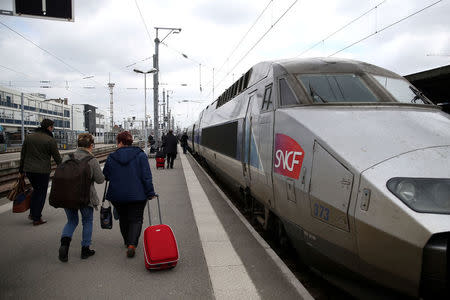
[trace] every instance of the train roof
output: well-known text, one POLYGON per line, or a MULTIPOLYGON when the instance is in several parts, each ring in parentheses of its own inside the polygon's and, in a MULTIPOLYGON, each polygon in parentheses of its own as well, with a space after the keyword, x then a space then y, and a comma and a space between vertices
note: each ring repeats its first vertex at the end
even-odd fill
POLYGON ((315 73, 369 73, 391 77, 400 77, 397 73, 363 62, 354 60, 337 58, 292 58, 282 60, 264 61, 257 64, 251 68, 229 87, 214 101, 210 104, 220 107, 251 86, 266 77, 272 69, 277 69, 292 74, 304 73, 308 74, 315 73))
MULTIPOLYGON (((264 66, 277 65, 285 69, 289 73, 305 73, 330 72, 334 73, 351 72, 365 72, 394 77, 398 77, 399 75, 393 72, 383 68, 367 63, 355 60, 339 58, 331 58, 327 57, 325 58, 319 57, 317 58, 296 58, 264 62, 260 63, 264 65, 264 66)), ((258 63, 255 67, 259 65, 258 63)))

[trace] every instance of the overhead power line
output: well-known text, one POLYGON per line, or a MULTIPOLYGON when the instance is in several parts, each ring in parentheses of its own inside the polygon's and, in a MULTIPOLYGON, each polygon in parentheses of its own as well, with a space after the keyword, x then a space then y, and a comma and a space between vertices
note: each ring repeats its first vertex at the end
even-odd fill
MULTIPOLYGON (((298 1, 299 0, 295 0, 283 13, 271 26, 257 41, 241 58, 227 73, 227 74, 218 84, 213 87, 215 87, 219 86, 232 72, 247 56, 262 40, 275 26, 289 11, 298 1)), ((207 95, 209 96, 211 93, 207 95)))
POLYGON ((296 57, 301 56, 309 51, 322 43, 328 39, 341 31, 350 25, 357 21, 371 12, 376 9, 385 2, 388 0, 384 0, 369 10, 365 12, 356 18, 352 20, 337 30, 327 36, 316 43, 312 45, 312 46, 305 50, 296 57))
POLYGON ((379 30, 377 30, 371 34, 370 34, 363 38, 341 49, 330 55, 328 57, 333 56, 357 44, 381 32, 400 23, 401 22, 431 7, 434 6, 443 1, 444 0, 439 0, 413 13, 394 22, 389 25, 386 26, 379 30))
POLYGON ((222 65, 217 71, 218 73, 222 69, 232 56, 239 47, 244 40, 248 35, 249 33, 254 27, 258 22, 262 16, 266 11, 270 5, 271 5, 274 0, 269 0, 269 1, 265 7, 247 31, 242 37, 239 41, 235 46, 231 53, 228 56, 222 65))
POLYGON ((67 63, 63 60, 54 54, 45 49, 33 41, 23 35, 15 30, 4 23, 0 21, 0 25, 1 24, 11 31, 15 33, 24 39, 48 54, 56 59, 71 69, 83 75, 83 76, 87 76, 87 75, 76 68, 67 63))
POLYGON ((138 4, 137 1, 138 0, 135 0, 135 3, 140 15, 142 21, 144 25, 148 36, 151 43, 153 43, 153 40, 151 36, 147 26, 144 18, 142 14, 138 4))
MULTIPOLYGON (((269 1, 265 7, 261 12, 247 31, 236 45, 235 47, 225 60, 221 66, 218 70, 216 70, 217 68, 212 67, 213 72, 215 72, 220 73, 223 68, 241 44, 248 35, 249 33, 254 27, 258 22, 262 16, 266 11, 270 5, 275 0, 269 0, 269 1)), ((210 80, 207 84, 205 84, 203 88, 205 89, 209 87, 213 81, 214 80, 210 80)), ((227 76, 226 72, 222 72, 227 76)))
MULTIPOLYGON (((12 28, 6 24, 1 21, 0 20, 0 24, 1 24, 8 29, 21 37, 27 41, 31 43, 38 48, 56 59, 71 69, 79 73, 84 77, 88 76, 87 75, 78 69, 67 63, 65 61, 49 51, 45 49, 38 44, 33 41, 17 31, 12 28)), ((100 83, 92 79, 89 79, 101 86, 102 86, 100 83)))
POLYGON ((23 75, 27 77, 32 78, 32 77, 24 73, 10 68, 2 65, 0 65, 0 67, 1 67, 7 70, 23 75))

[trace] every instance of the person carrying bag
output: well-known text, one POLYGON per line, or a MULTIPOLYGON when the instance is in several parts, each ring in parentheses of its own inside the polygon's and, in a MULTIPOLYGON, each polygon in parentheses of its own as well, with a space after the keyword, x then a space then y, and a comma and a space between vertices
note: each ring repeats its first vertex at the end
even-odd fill
POLYGON ((30 209, 31 201, 33 190, 30 186, 27 190, 25 182, 24 175, 20 174, 18 178, 12 189, 7 197, 9 200, 13 201, 13 205, 12 212, 15 213, 21 213, 26 211, 30 209))
POLYGON ((95 251, 90 249, 93 226, 93 210, 97 208, 100 202, 93 182, 99 184, 103 183, 105 179, 103 175, 98 161, 93 157, 92 152, 94 145, 94 139, 92 135, 88 133, 83 133, 78 136, 78 147, 74 154, 62 163, 55 172, 50 195, 50 204, 56 207, 63 207, 67 217, 67 222, 63 229, 61 236, 61 244, 59 250, 59 259, 63 262, 68 262, 68 253, 72 236, 79 222, 79 211, 81 212, 83 228, 82 232, 81 253, 81 258, 85 259, 95 254, 95 251))
POLYGON ((102 203, 102 205, 100 209, 100 224, 102 229, 112 229, 113 225, 111 207, 110 203, 111 202, 107 201, 109 204, 106 208, 104 205, 106 201, 106 194, 107 189, 108 185, 108 181, 106 181, 102 203))
POLYGON ((110 183, 107 189, 106 197, 112 204, 117 211, 119 218, 119 224, 124 244, 127 248, 127 257, 134 257, 136 248, 138 243, 142 228, 143 220, 143 213, 147 200, 151 198, 155 195, 150 167, 147 156, 140 148, 131 146, 133 141, 131 134, 125 131, 118 134, 117 139, 117 150, 109 155, 105 164, 103 171, 104 176, 110 183))

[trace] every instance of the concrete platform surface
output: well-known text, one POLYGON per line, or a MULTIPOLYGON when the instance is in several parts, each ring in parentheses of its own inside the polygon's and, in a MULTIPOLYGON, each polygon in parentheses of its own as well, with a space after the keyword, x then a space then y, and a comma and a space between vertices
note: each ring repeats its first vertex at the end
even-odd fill
MULTIPOLYGON (((267 245, 262 244, 230 206, 221 193, 192 158, 181 153, 175 161, 174 169, 155 170, 155 159, 149 160, 151 166, 155 188, 160 197, 163 223, 170 225, 174 231, 178 243, 180 259, 176 269, 161 271, 149 271, 145 269, 142 247, 142 234, 135 258, 126 258, 126 251, 121 238, 118 221, 114 220, 113 230, 100 229, 98 211, 94 212, 93 248, 97 253, 88 259, 80 259, 81 241, 81 221, 75 232, 69 253, 69 262, 61 263, 57 257, 61 233, 67 217, 62 209, 55 209, 46 204, 42 215, 49 223, 34 228, 27 218, 28 213, 14 214, 10 211, 11 203, 0 205, 0 239, 2 243, 0 250, 0 299, 214 299, 311 299, 311 297, 274 257, 267 245)), ((153 224, 157 223, 156 202, 151 200, 152 220, 153 224)), ((98 195, 103 195, 104 185, 96 185, 98 195)), ((145 210, 143 229, 148 225, 147 209, 145 210)))

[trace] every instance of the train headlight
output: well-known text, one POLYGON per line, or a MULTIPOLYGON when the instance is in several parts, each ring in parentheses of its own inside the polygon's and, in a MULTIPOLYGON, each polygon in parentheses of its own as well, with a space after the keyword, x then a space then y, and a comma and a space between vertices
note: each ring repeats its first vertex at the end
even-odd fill
POLYGON ((387 185, 388 189, 408 206, 415 211, 425 213, 431 213, 450 214, 450 179, 420 178, 403 178, 397 177, 388 180, 387 185))

